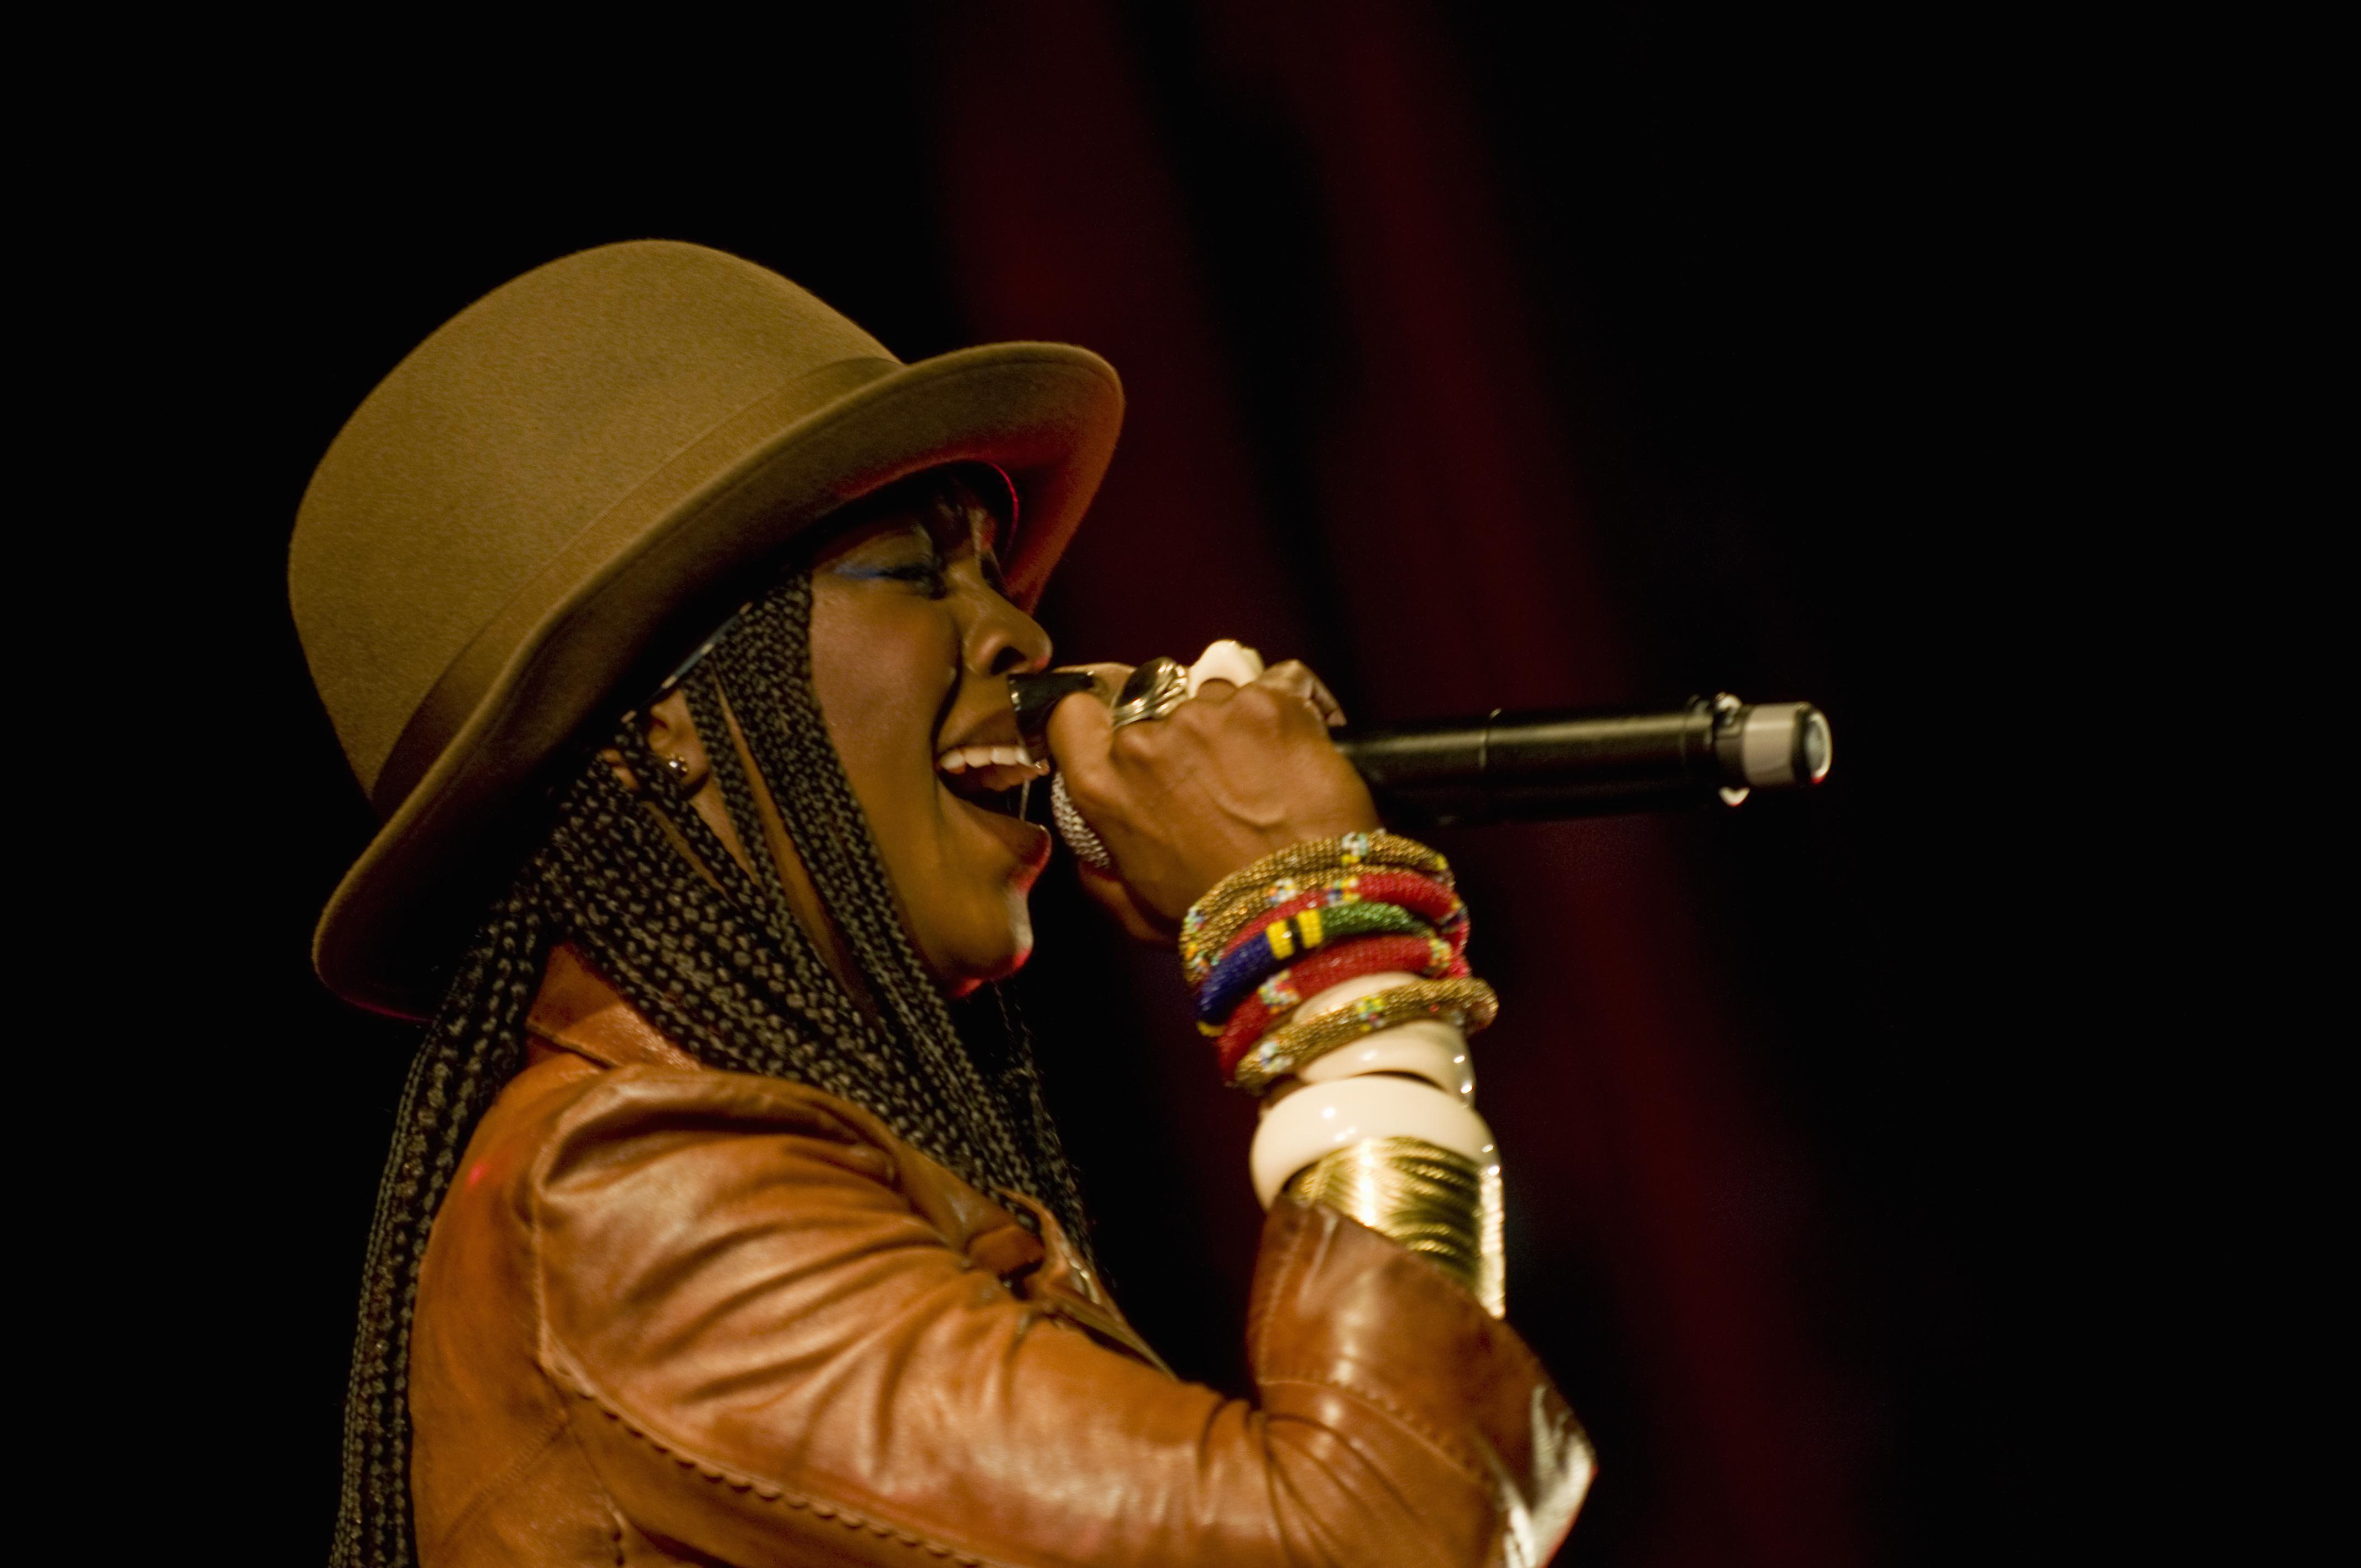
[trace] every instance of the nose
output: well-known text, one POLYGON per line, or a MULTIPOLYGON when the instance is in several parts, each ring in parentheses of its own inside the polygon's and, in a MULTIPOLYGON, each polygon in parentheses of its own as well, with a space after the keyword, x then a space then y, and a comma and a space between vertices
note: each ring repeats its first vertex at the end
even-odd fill
POLYGON ((969 627, 964 652, 970 670, 990 676, 1046 669, 1053 648, 1049 635, 1025 610, 987 587, 975 596, 977 609, 969 627))

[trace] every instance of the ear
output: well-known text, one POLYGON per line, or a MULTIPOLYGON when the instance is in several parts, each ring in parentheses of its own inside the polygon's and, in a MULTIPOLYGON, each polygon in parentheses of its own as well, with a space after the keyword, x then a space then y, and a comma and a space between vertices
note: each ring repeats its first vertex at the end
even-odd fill
POLYGON ((676 687, 647 709, 644 721, 646 740, 654 755, 675 773, 675 785, 684 795, 695 795, 710 777, 710 764, 690 713, 685 690, 676 687))

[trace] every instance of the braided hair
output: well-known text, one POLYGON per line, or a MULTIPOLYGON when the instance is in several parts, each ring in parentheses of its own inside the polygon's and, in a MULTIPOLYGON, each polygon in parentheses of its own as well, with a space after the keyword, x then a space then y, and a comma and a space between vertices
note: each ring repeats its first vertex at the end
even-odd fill
MULTIPOLYGON (((410 1487, 409 1354, 419 1275, 433 1223, 478 1123, 526 1058, 525 1020, 552 947, 568 941, 667 1038, 711 1068, 790 1079, 859 1103, 975 1186, 1018 1190, 1044 1201, 1080 1247, 1089 1246, 1080 1190, 1043 1100, 1029 1036, 1012 1000, 994 986, 951 1003, 914 950, 866 822, 821 720, 810 677, 811 576, 800 566, 742 612, 682 682, 750 872, 674 789, 632 713, 557 791, 550 829, 488 912, 428 1026, 405 1086, 370 1234, 346 1405, 343 1489, 331 1558, 334 1568, 409 1568, 417 1562, 410 1487), (759 817, 754 784, 729 739, 735 727, 875 1005, 868 1011, 848 994, 793 913, 759 817)), ((937 478, 920 496, 937 507, 971 504, 962 487, 937 478)))

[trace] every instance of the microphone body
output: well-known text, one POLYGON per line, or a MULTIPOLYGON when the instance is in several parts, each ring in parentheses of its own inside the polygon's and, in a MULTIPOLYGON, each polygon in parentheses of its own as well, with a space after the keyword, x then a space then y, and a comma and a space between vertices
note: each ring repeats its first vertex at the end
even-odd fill
POLYGON ((1825 777, 1832 756, 1831 736, 1825 716, 1805 703, 1747 705, 1725 694, 1667 711, 1550 710, 1378 726, 1351 726, 1334 732, 1338 748, 1362 774, 1387 819, 1439 826, 1577 817, 1681 806, 1716 796, 1736 806, 1753 789, 1808 789, 1825 777))
MULTIPOLYGON (((1589 816, 1687 806, 1715 795, 1735 806, 1754 789, 1808 789, 1827 776, 1833 751, 1828 719, 1807 702, 1749 705, 1725 692, 1671 710, 1552 710, 1345 728, 1333 732, 1336 746, 1366 780, 1388 819, 1437 826, 1589 816)), ((1064 696, 1096 689, 1092 677, 1072 670, 1009 676, 1020 736, 1036 755, 1045 755, 1048 715, 1064 696)))

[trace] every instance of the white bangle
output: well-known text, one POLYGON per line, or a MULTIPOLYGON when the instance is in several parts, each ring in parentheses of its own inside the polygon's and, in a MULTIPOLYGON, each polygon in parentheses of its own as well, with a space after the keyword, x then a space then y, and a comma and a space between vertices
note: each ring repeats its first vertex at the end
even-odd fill
POLYGON ((1406 1074, 1427 1082, 1471 1105, 1476 1086, 1466 1039, 1460 1031, 1436 1020, 1422 1020, 1367 1035, 1307 1062, 1297 1072, 1308 1083, 1326 1083, 1375 1074, 1406 1074))
MULTIPOLYGON (((1439 1020, 1423 1020, 1371 1033, 1317 1057, 1296 1069, 1304 1081, 1319 1083, 1377 1073, 1404 1073, 1422 1079, 1469 1103, 1473 1101, 1475 1082, 1465 1033, 1439 1020)), ((1418 977, 1406 971, 1382 971, 1354 977, 1308 997, 1291 1014, 1291 1021, 1301 1021, 1338 1010, 1361 998, 1416 981, 1418 977)))
POLYGON ((1325 1154, 1365 1140, 1392 1136, 1416 1137, 1464 1157, 1481 1167, 1496 1163, 1492 1134, 1480 1117, 1456 1098, 1427 1083, 1378 1075, 1305 1086, 1268 1107, 1251 1146, 1250 1168, 1258 1201, 1268 1209, 1290 1178, 1325 1154))

